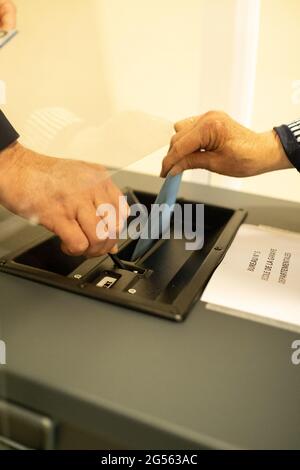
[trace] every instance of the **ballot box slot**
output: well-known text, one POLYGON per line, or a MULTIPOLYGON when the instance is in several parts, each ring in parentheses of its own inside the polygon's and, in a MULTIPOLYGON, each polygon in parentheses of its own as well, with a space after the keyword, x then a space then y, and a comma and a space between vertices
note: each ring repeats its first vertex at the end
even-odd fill
MULTIPOLYGON (((132 262, 132 257, 138 240, 125 237, 119 241, 118 257, 121 262, 108 255, 92 258, 81 256, 72 257, 64 254, 60 248, 60 239, 49 233, 37 241, 37 227, 32 227, 32 242, 24 248, 21 243, 18 250, 0 259, 0 271, 5 272, 72 292, 76 294, 88 296, 99 301, 99 312, 108 312, 101 302, 107 302, 138 311, 177 321, 183 320, 201 294, 211 275, 224 255, 240 225, 246 217, 246 212, 241 209, 237 210, 220 206, 204 204, 204 243, 201 249, 193 251, 186 249, 186 238, 175 238, 175 225, 172 218, 170 226, 170 237, 153 240, 152 244, 142 256, 132 262)), ((127 188, 129 205, 141 203, 149 213, 157 195, 127 188)), ((178 204, 188 203, 193 206, 191 225, 193 232, 197 227, 194 218, 194 201, 179 199, 178 204)))
POLYGON ((157 250, 165 241, 166 240, 160 239, 155 241, 154 240, 153 244, 149 250, 140 258, 133 262, 132 263, 131 258, 138 240, 134 240, 127 244, 119 250, 118 256, 126 265, 131 266, 135 269, 135 266, 143 266, 143 262, 157 250))

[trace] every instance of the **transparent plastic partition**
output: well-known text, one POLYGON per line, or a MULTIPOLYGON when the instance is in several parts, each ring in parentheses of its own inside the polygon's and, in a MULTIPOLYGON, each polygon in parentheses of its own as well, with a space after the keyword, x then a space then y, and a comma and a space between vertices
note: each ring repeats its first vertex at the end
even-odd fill
MULTIPOLYGON (((156 0, 152 2, 99 0, 82 1, 59 0, 48 2, 37 0, 15 0, 18 11, 18 35, 0 51, 0 79, 5 84, 6 96, 1 108, 20 133, 20 144, 38 153, 54 157, 78 160, 104 165, 122 181, 122 171, 127 169, 159 176, 162 158, 166 154, 176 120, 205 112, 209 107, 225 108, 231 87, 232 24, 235 12, 235 0, 225 2, 220 15, 220 6, 207 0, 186 2, 156 0), (222 69, 222 81, 217 60, 221 43, 223 63, 230 59, 222 69), (217 54, 210 54, 212 41, 217 54), (216 32, 211 32, 212 25, 216 25, 216 32), (216 24, 218 17, 222 27, 216 24)), ((70 396, 75 388, 78 369, 83 379, 80 385, 85 393, 97 373, 97 364, 88 368, 89 358, 86 352, 74 347, 75 337, 80 341, 87 331, 73 327, 74 318, 79 312, 71 312, 68 321, 61 321, 60 314, 65 318, 60 304, 68 293, 48 288, 24 279, 14 278, 6 273, 0 272, 0 339, 5 342, 6 364, 0 365, 0 434, 3 446, 49 448, 55 445, 51 439, 53 429, 43 405, 46 399, 42 386, 36 396, 27 381, 32 380, 39 384, 49 382, 59 388, 67 376, 70 396), (27 422, 34 426, 43 423, 42 434, 49 437, 37 444, 15 433, 15 423, 23 420, 25 412, 27 422), (57 330, 55 337, 51 337, 54 326, 57 330)), ((37 218, 27 221, 0 207, 0 258, 46 234, 45 229, 37 225, 37 218)), ((195 180, 208 182, 207 172, 199 171, 195 180)), ((101 358, 98 339, 94 338, 93 346, 101 358)), ((80 320, 84 326, 84 312, 80 312, 80 320)), ((213 227, 211 232, 217 234, 219 228, 213 227)), ((153 196, 141 194, 146 200, 153 196)), ((111 400, 104 392, 102 398, 111 400)))

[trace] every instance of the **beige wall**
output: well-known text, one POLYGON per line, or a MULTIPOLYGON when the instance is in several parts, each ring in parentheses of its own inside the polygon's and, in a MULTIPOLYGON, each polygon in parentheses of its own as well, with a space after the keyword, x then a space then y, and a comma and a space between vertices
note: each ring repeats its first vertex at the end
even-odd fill
POLYGON ((19 35, 0 52, 0 70, 1 78, 7 81, 7 109, 18 126, 22 126, 25 119, 37 108, 51 106, 63 106, 83 118, 91 121, 104 119, 109 116, 113 105, 111 95, 108 91, 110 82, 108 71, 103 62, 104 55, 102 49, 105 43, 100 39, 102 33, 101 18, 95 14, 97 0, 15 0, 18 10, 18 23, 19 35), (102 104, 95 107, 95 103, 102 104))
MULTIPOLYGON (((300 57, 295 49, 300 43, 300 0, 262 0, 260 32, 253 118, 253 127, 257 130, 262 131, 283 123, 287 123, 300 117, 300 100, 297 104, 293 98, 294 90, 292 85, 294 81, 300 79, 300 57)), ((296 170, 289 170, 247 179, 243 184, 242 189, 267 195, 300 201, 300 176, 296 170)))
MULTIPOLYGON (((21 133, 24 141, 28 143, 28 133, 35 133, 35 140, 29 139, 30 145, 38 150, 64 155, 72 148, 73 156, 125 167, 129 162, 127 156, 120 151, 117 157, 115 152, 103 152, 101 148, 102 140, 97 139, 96 132, 85 127, 102 125, 121 111, 137 110, 172 121, 200 111, 201 97, 205 94, 200 85, 201 74, 207 65, 201 55, 207 56, 206 37, 202 32, 206 27, 204 11, 207 6, 203 0, 154 0, 150 2, 141 0, 16 0, 19 13, 19 35, 0 52, 0 78, 7 82, 7 112, 21 133), (32 123, 31 116, 37 109, 50 107, 67 109, 83 120, 83 125, 73 126, 73 130, 81 134, 75 140, 80 150, 69 144, 70 133, 66 133, 55 140, 53 136, 52 121, 55 117, 42 115, 32 123), (48 137, 55 141, 54 145, 44 146, 48 137), (28 118, 30 122, 30 132, 28 130, 28 118)), ((158 165, 152 167, 151 162, 143 166, 145 171, 158 172, 158 165)), ((129 125, 130 145, 134 147, 132 125, 129 125)), ((165 124, 162 133, 156 137, 160 144, 165 134, 165 124)), ((207 173, 203 171, 200 180, 207 181, 207 173)), ((135 139, 146 139, 147 135, 136 135, 135 139)), ((162 143, 167 144, 170 134, 162 143)), ((68 122, 69 116, 63 116, 68 122)))

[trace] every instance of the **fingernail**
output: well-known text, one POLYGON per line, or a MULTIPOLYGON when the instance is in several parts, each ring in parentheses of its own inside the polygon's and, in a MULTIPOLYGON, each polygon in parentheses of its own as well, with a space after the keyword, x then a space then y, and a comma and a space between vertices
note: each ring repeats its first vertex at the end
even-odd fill
POLYGON ((118 249, 118 245, 115 245, 110 251, 111 254, 117 254, 119 250, 118 249))
POLYGON ((175 176, 181 172, 181 169, 175 166, 173 167, 172 167, 170 171, 169 170, 169 174, 172 176, 175 176))

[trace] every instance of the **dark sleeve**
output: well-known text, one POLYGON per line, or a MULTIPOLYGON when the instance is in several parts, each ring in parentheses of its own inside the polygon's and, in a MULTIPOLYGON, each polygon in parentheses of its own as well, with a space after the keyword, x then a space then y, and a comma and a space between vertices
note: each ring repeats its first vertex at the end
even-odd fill
POLYGON ((4 150, 7 147, 17 140, 19 137, 19 135, 7 119, 1 110, 0 111, 0 151, 4 150))
POLYGON ((282 125, 278 127, 274 127, 274 129, 278 135, 280 139, 282 145, 288 158, 293 166, 300 172, 300 119, 287 125, 282 125))

